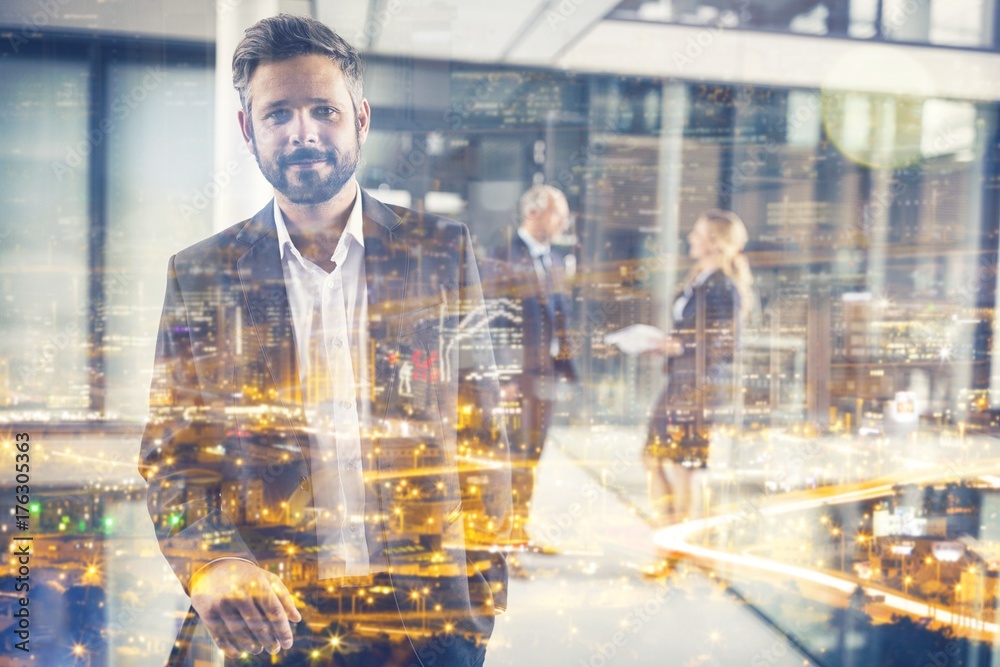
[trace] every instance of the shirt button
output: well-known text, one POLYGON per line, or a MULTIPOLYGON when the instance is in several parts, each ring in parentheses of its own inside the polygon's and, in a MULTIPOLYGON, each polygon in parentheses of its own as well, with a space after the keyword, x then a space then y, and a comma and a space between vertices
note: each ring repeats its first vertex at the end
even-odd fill
POLYGON ((335 347, 340 348, 343 344, 343 340, 339 337, 337 337, 333 339, 333 343, 335 347))
POLYGON ((341 407, 347 410, 351 409, 353 407, 353 403, 350 401, 345 400, 341 402, 341 407))

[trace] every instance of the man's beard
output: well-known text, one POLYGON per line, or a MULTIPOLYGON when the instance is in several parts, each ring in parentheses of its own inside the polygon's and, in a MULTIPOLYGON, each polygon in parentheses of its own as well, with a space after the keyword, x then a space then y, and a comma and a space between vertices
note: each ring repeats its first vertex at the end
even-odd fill
POLYGON ((360 137, 358 133, 354 149, 342 155, 333 150, 328 151, 315 148, 305 147, 298 148, 291 153, 268 160, 262 160, 259 152, 254 144, 254 156, 263 174, 276 190, 293 203, 307 205, 323 203, 330 200, 342 190, 357 170, 360 156, 360 137), (290 180, 289 175, 291 164, 296 161, 323 160, 333 167, 328 175, 322 176, 317 169, 295 170, 296 176, 290 180))

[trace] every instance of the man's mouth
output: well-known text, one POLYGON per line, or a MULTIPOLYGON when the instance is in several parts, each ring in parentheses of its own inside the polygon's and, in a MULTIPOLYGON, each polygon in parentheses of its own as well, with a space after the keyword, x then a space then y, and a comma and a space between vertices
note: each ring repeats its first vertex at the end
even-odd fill
POLYGON ((288 161, 287 165, 292 168, 299 169, 310 169, 325 163, 325 159, 303 159, 292 161, 288 161))
POLYGON ((299 149, 291 153, 283 158, 283 162, 286 167, 290 169, 303 170, 313 169, 326 162, 329 156, 322 151, 311 149, 299 149))

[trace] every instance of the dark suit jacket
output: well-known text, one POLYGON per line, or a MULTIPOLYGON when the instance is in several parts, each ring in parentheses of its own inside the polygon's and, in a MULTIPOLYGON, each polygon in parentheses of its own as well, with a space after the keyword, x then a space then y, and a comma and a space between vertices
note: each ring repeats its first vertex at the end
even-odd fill
MULTIPOLYGON (((376 429, 361 436, 366 487, 366 528, 374 556, 385 569, 397 608, 413 612, 407 586, 421 576, 432 581, 432 597, 446 609, 457 631, 488 639, 493 627, 493 610, 506 607, 507 570, 503 557, 487 557, 477 550, 504 538, 509 527, 510 481, 506 436, 494 413, 499 393, 478 273, 468 230, 462 223, 383 204, 361 192, 369 311, 369 372, 373 380, 371 402, 376 429), (401 369, 408 363, 406 383, 401 382, 401 369)), ((156 352, 150 419, 141 446, 140 471, 148 483, 148 506, 162 551, 187 591, 191 573, 218 557, 237 556, 277 570, 290 547, 297 556, 286 563, 306 582, 315 572, 316 535, 296 528, 292 509, 311 506, 309 456, 292 323, 281 264, 271 202, 255 216, 172 256, 156 352), (268 518, 284 511, 286 515, 278 525, 268 518)))
POLYGON ((554 290, 547 300, 528 247, 518 234, 514 233, 510 243, 497 252, 495 264, 488 273, 491 281, 487 289, 489 299, 508 298, 518 305, 523 349, 520 361, 521 373, 520 380, 522 396, 535 397, 537 387, 550 385, 559 374, 576 381, 576 371, 571 356, 571 342, 567 336, 571 310, 569 298, 565 290, 565 266, 563 258, 557 253, 551 253, 552 265, 550 269, 554 290), (552 340, 558 341, 558 355, 552 357, 552 340))
POLYGON ((680 339, 683 346, 683 354, 666 359, 665 370, 668 376, 668 387, 662 394, 654 412, 681 411, 703 415, 705 409, 730 407, 734 399, 735 363, 742 328, 740 319, 741 299, 736 286, 722 271, 715 271, 700 285, 693 289, 693 294, 684 307, 681 320, 675 322, 673 335, 680 339))

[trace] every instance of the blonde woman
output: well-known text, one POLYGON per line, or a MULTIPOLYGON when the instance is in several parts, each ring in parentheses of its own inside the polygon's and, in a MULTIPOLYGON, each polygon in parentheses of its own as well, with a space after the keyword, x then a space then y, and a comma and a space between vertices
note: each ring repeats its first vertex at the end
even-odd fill
POLYGON ((713 425, 732 421, 738 394, 734 363, 742 327, 751 303, 752 276, 743 251, 748 239, 745 225, 734 212, 716 209, 701 213, 687 237, 692 265, 672 304, 673 334, 658 351, 665 356, 666 385, 656 403, 651 416, 643 459, 648 474, 650 498, 655 516, 663 524, 687 518, 699 495, 693 492, 694 472, 706 467, 708 458, 708 432, 713 425))

